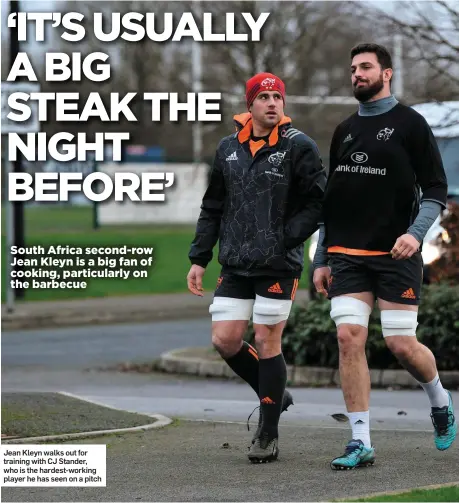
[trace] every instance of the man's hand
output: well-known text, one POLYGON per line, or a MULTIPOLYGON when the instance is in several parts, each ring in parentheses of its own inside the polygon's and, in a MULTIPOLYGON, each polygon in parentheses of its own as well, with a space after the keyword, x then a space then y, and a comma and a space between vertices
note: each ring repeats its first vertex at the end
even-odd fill
POLYGON ((192 294, 203 297, 202 279, 205 272, 205 268, 195 264, 193 264, 187 276, 187 280, 188 288, 192 294))
POLYGON ((328 287, 330 282, 331 272, 330 268, 328 266, 324 267, 317 268, 314 272, 313 277, 313 282, 317 292, 326 296, 328 295, 328 287))
POLYGON ((408 234, 404 234, 398 238, 396 242, 391 251, 392 257, 396 260, 401 260, 406 259, 410 257, 419 250, 420 244, 412 235, 408 234))

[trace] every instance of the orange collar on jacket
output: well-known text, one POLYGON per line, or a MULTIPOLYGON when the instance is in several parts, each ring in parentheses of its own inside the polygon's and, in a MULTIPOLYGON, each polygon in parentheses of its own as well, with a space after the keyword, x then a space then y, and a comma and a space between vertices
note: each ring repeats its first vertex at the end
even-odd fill
MULTIPOLYGON (((233 116, 233 118, 236 124, 236 130, 239 131, 238 136, 239 143, 243 143, 250 140, 250 149, 253 155, 267 143, 263 140, 254 141, 250 139, 253 128, 252 116, 250 112, 247 112, 233 116)), ((269 146, 273 146, 277 143, 279 138, 278 131, 279 126, 289 123, 291 123, 291 119, 285 115, 276 125, 272 130, 269 136, 268 142, 269 146)))

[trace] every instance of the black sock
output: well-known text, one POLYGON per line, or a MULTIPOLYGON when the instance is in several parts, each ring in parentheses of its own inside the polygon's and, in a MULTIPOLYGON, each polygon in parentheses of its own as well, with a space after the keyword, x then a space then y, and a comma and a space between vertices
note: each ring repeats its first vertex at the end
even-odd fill
POLYGON ((263 422, 262 431, 266 431, 271 437, 278 437, 278 424, 282 408, 282 404, 287 378, 287 370, 283 354, 271 358, 259 360, 259 385, 260 389, 259 393, 261 410, 263 418, 263 422))
POLYGON ((239 352, 235 355, 225 360, 226 362, 235 373, 249 384, 254 390, 258 397, 259 385, 259 363, 257 351, 249 344, 244 341, 242 347, 239 352))

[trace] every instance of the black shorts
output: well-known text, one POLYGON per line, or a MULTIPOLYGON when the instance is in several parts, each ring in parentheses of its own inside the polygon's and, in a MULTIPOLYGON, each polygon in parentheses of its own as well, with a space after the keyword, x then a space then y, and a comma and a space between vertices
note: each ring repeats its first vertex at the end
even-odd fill
POLYGON ((331 280, 328 290, 329 298, 352 293, 372 291, 376 298, 380 298, 389 302, 412 305, 418 305, 420 301, 421 289, 423 278, 423 261, 421 253, 417 252, 410 258, 403 260, 394 260, 390 254, 373 256, 359 256, 337 253, 330 253, 331 280))
POLYGON ((215 297, 226 297, 242 299, 255 299, 256 295, 267 298, 283 300, 294 300, 300 278, 280 278, 260 276, 247 277, 229 273, 224 273, 218 278, 215 293, 215 297))

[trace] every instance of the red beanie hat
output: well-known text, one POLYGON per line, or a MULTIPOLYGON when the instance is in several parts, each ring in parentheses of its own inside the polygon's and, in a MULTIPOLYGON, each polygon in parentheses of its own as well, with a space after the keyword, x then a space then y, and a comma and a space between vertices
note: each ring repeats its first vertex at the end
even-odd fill
POLYGON ((246 97, 247 107, 249 108, 255 99, 258 94, 263 91, 276 91, 280 92, 285 104, 285 86, 282 80, 278 77, 270 73, 259 73, 254 76, 247 81, 246 86, 246 97))

